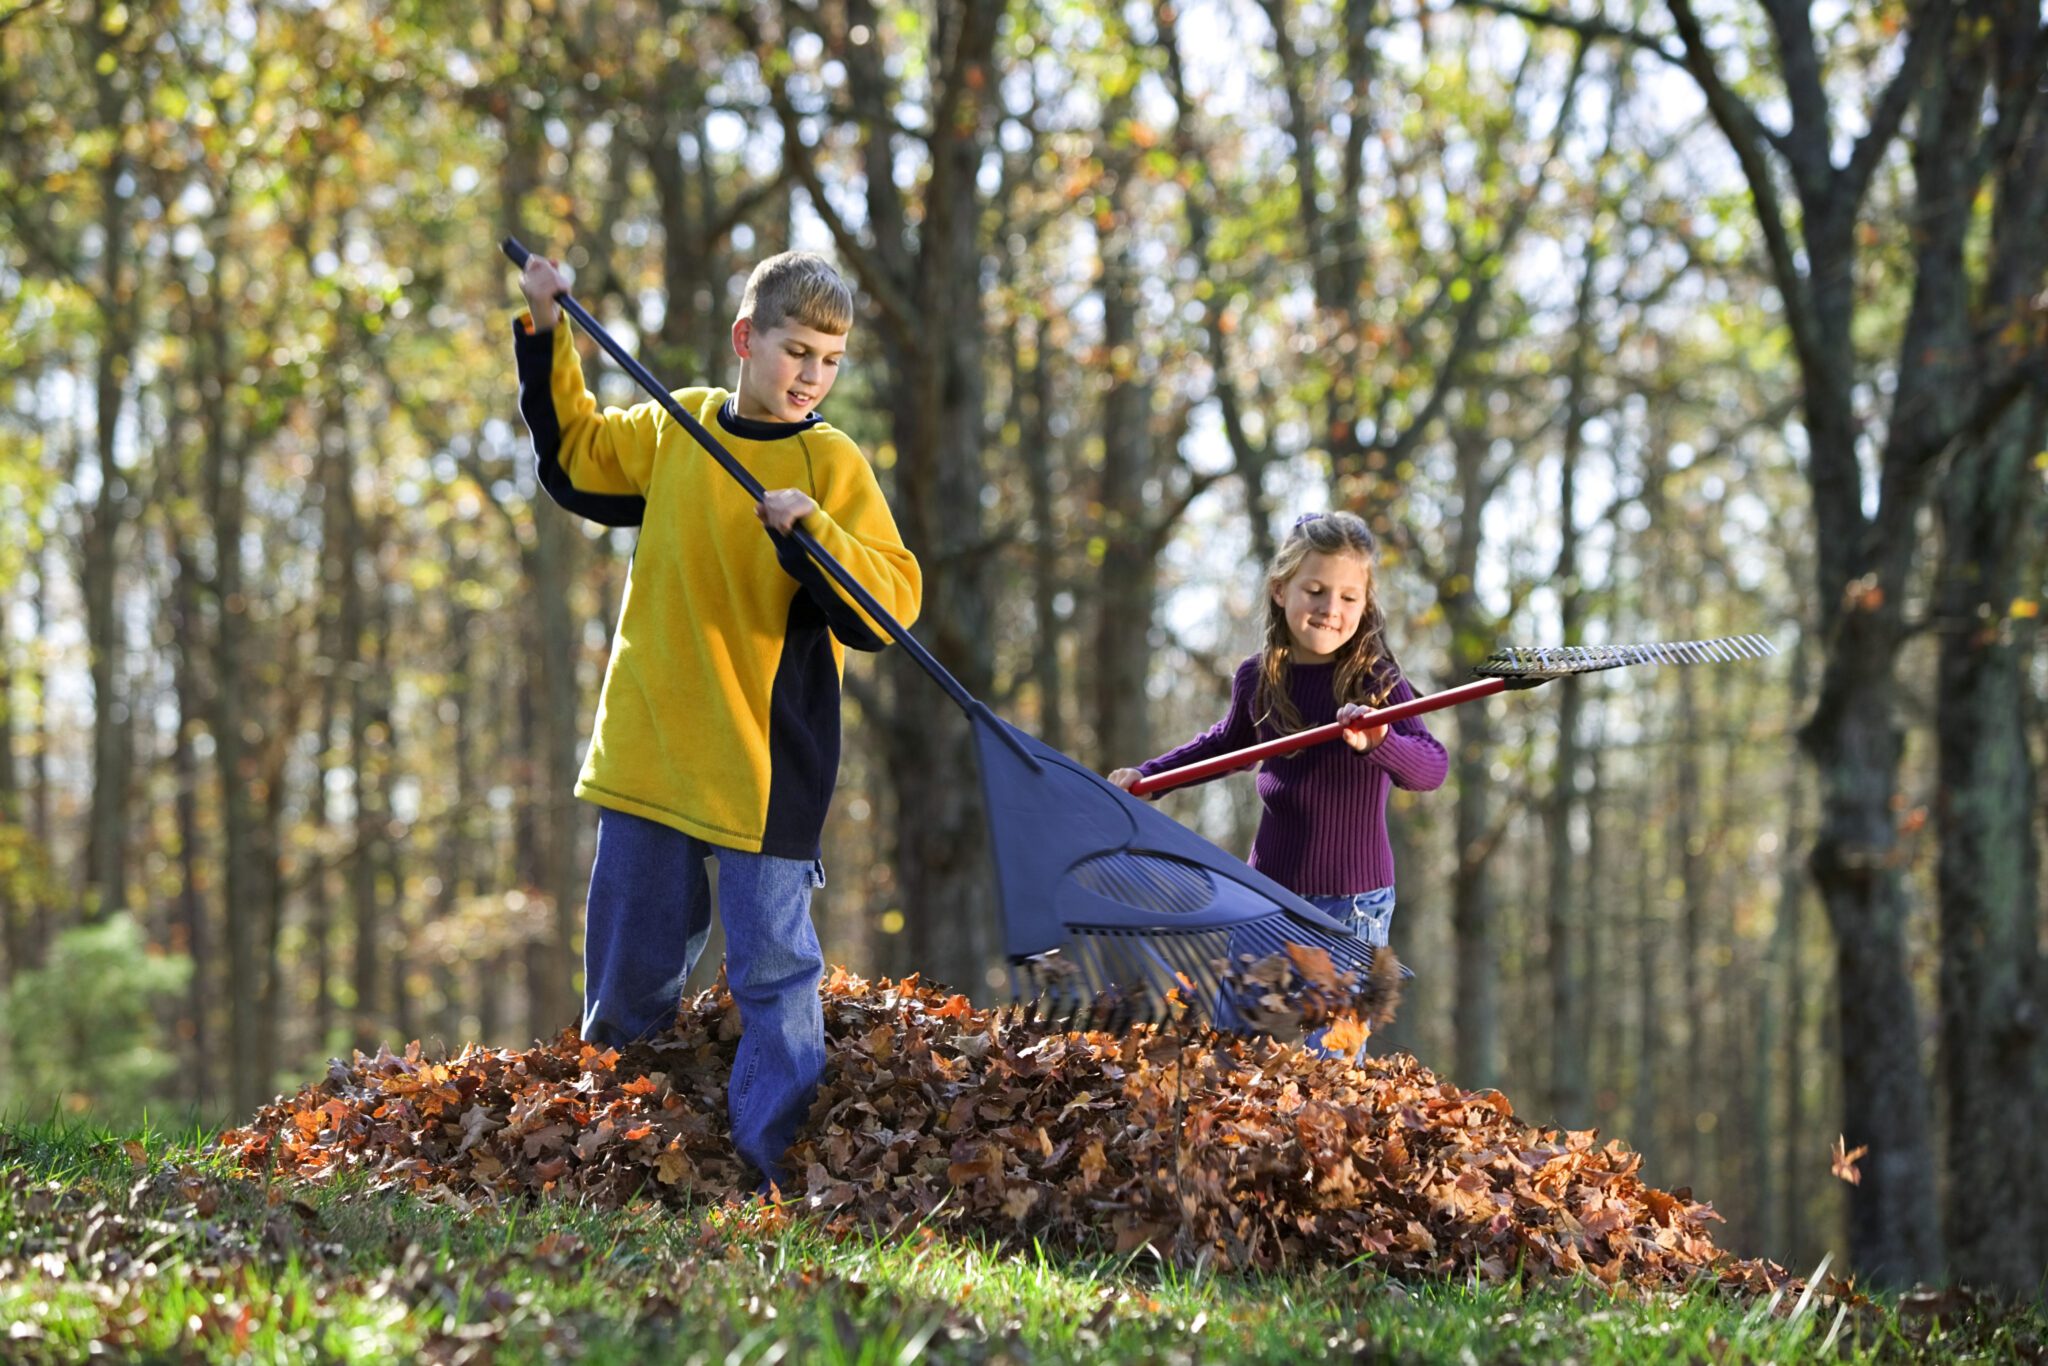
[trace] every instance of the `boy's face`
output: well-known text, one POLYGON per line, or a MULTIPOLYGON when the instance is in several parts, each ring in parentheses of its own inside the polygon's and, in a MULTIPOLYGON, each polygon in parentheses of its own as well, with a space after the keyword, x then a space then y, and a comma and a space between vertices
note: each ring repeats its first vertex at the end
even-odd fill
POLYGON ((757 329, 752 318, 741 318, 733 325, 732 344, 741 362, 737 402, 740 417, 775 422, 803 422, 828 394, 837 377, 845 353, 846 335, 823 332, 789 318, 771 328, 757 329))

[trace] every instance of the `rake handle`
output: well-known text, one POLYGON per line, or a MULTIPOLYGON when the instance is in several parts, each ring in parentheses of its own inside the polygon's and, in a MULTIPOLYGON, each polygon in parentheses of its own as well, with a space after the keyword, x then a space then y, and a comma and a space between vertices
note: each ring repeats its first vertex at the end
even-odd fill
POLYGON ((1517 681, 1499 677, 1490 677, 1360 714, 1347 723, 1332 722, 1140 779, 1128 789, 1134 796, 1148 796, 1335 739, 1347 730, 1365 730, 1492 695, 1514 686, 1517 681))
MULTIPOLYGON (((632 377, 735 480, 758 501, 767 492, 762 484, 630 354, 566 289, 556 296, 556 303, 632 377)), ((799 523, 788 534, 874 621, 932 677, 970 717, 987 709, 901 624, 799 523)), ((506 236, 500 246, 506 256, 523 269, 532 253, 514 237, 506 236)), ((1009 740, 1007 730, 997 728, 1009 740)))

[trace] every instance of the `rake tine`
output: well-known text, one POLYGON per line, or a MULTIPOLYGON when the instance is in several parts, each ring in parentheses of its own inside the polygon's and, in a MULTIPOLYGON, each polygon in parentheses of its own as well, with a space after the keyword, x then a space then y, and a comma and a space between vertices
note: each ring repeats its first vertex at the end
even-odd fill
MULTIPOLYGON (((1178 978, 1184 978, 1187 984, 1182 990, 1191 993, 1199 992, 1204 974, 1199 948, 1196 939, 1190 935, 1175 938, 1172 946, 1179 961, 1176 966, 1178 978)), ((1190 1009, 1206 1009, 1204 1002, 1198 999, 1189 999, 1190 1009)))

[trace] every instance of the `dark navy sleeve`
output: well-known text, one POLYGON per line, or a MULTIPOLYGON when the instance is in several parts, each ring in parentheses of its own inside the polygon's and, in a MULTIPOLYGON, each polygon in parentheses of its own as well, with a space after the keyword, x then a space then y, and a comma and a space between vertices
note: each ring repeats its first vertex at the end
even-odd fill
POLYGON ((632 494, 599 494, 575 489, 560 462, 561 429, 552 394, 553 330, 529 332, 521 319, 515 319, 513 325, 519 389, 519 409, 530 431, 539 482, 553 501, 566 511, 610 527, 641 526, 645 515, 645 498, 632 494))

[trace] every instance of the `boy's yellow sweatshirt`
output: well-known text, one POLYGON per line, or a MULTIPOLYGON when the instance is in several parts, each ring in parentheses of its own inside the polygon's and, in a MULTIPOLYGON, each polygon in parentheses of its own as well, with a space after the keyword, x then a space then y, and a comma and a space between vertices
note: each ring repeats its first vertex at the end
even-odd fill
MULTIPOLYGON (((522 413, 531 432, 542 484, 563 507, 610 525, 641 524, 577 795, 602 806, 643 816, 720 846, 790 858, 815 859, 838 767, 844 645, 877 650, 888 641, 791 539, 771 536, 756 517, 754 500, 655 402, 600 411, 586 386, 567 320, 540 334, 525 314, 514 325, 522 413)), ((785 425, 741 419, 726 390, 693 387, 672 396, 768 488, 801 488, 819 505, 802 524, 897 620, 908 626, 921 605, 921 570, 900 536, 868 461, 850 438, 820 420, 785 425)))

